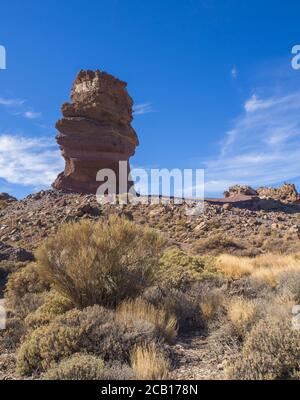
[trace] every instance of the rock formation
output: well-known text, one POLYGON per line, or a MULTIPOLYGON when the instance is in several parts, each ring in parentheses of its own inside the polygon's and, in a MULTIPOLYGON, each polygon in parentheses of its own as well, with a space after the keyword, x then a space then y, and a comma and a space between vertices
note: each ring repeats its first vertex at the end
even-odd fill
POLYGON ((224 192, 224 197, 227 198, 240 195, 251 196, 256 196, 259 194, 254 189, 249 186, 245 185, 240 185, 236 184, 238 185, 230 186, 228 190, 224 192))
POLYGON ((284 203, 299 203, 300 205, 300 195, 297 191, 295 185, 293 184, 284 183, 281 187, 277 188, 265 187, 258 188, 257 191, 259 195, 260 198, 269 198, 273 199, 278 200, 284 203))
MULTIPOLYGON (((131 126, 133 102, 126 89, 127 84, 109 74, 99 71, 85 71, 81 70, 74 82, 71 93, 71 103, 65 103, 62 107, 63 118, 57 121, 56 126, 59 132, 56 138, 65 161, 65 170, 59 174, 52 186, 57 189, 63 189, 81 193, 96 193, 97 189, 103 182, 96 182, 96 175, 99 170, 108 168, 116 172, 118 194, 119 161, 128 161, 133 154, 138 143, 137 135, 131 126)), ((125 191, 132 185, 130 181, 125 191)), ((129 174, 129 162, 127 171, 129 174)))

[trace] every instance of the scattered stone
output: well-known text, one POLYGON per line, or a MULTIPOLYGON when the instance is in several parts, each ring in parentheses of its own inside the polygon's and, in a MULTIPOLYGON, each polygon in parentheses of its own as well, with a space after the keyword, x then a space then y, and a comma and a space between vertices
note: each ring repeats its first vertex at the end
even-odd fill
POLYGON ((18 200, 14 197, 8 194, 8 193, 3 192, 1 193, 0 194, 0 200, 9 201, 16 201, 18 200))
POLYGON ((33 261, 34 259, 33 253, 22 248, 16 248, 2 242, 0 242, 0 261, 8 261, 6 260, 13 261, 23 262, 28 261, 33 261))
POLYGON ((232 209, 232 204, 228 203, 224 203, 226 204, 223 204, 222 208, 223 210, 228 211, 232 209))

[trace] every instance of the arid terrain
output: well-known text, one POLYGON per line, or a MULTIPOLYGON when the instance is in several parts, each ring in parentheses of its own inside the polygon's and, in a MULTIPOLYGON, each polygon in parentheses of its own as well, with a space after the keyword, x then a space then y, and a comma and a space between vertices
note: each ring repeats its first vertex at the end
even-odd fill
POLYGON ((292 307, 300 303, 300 211, 298 202, 232 193, 223 199, 208 199, 200 213, 201 203, 192 200, 177 204, 141 204, 143 197, 138 204, 98 204, 95 195, 78 194, 47 189, 19 201, 2 194, 0 217, 0 261, 1 297, 7 311, 7 329, 1 331, 0 379, 105 379, 160 378, 168 376, 173 379, 299 379, 300 331, 292 328, 292 307), (110 278, 113 286, 105 287, 110 278))

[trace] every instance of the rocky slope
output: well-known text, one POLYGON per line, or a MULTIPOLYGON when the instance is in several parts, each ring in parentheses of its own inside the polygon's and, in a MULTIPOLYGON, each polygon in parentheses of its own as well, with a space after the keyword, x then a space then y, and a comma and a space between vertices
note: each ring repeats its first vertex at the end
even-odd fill
MULTIPOLYGON (((218 254, 223 252, 251 256, 271 251, 288 253, 300 250, 299 228, 300 224, 300 207, 295 203, 285 204, 277 200, 253 198, 248 195, 236 194, 223 199, 213 199, 205 201, 203 214, 201 210, 201 202, 187 201, 182 204, 146 204, 148 199, 141 197, 139 204, 116 205, 98 204, 95 195, 83 194, 53 190, 47 190, 31 195, 20 201, 13 199, 8 200, 0 211, 0 298, 2 297, 7 275, 32 260, 37 246, 47 237, 54 234, 62 223, 84 219, 98 220, 114 213, 134 221, 138 224, 147 225, 161 232, 167 239, 169 244, 197 254, 218 254)), ((174 364, 175 368, 172 377, 176 379, 222 379, 224 374, 222 361, 224 356, 217 357, 211 353, 206 337, 201 331, 179 336, 173 347, 174 364)), ((12 351, 0 355, 0 379, 14 379, 15 355, 12 351)))
MULTIPOLYGON (((266 250, 262 245, 273 240, 290 240, 289 246, 297 246, 299 241, 300 209, 298 205, 286 205, 272 201, 249 202, 249 199, 245 201, 229 201, 229 199, 217 199, 205 201, 204 212, 197 212, 198 208, 197 202, 187 201, 182 204, 130 204, 122 205, 98 204, 95 195, 73 193, 54 190, 49 190, 30 195, 23 200, 10 202, 0 212, 0 235, 1 249, 12 247, 33 251, 44 238, 54 233, 63 222, 76 221, 82 218, 97 219, 111 213, 117 213, 133 220, 139 224, 146 224, 162 232, 170 241, 176 245, 195 249, 203 243, 207 245, 205 251, 218 251, 217 247, 213 249, 206 240, 222 236, 228 243, 228 249, 240 253, 262 252, 266 250), (236 241, 236 246, 230 246, 229 239, 236 241)), ((220 251, 224 250, 220 241, 220 251)))

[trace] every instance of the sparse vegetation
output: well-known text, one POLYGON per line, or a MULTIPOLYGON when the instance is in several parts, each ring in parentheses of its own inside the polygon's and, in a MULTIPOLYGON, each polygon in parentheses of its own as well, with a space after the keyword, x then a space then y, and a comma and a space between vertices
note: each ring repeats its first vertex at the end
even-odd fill
POLYGON ((42 377, 42 379, 47 380, 101 380, 102 378, 104 367, 104 361, 94 356, 82 354, 74 354, 73 356, 62 361, 56 366, 48 370, 42 377))
POLYGON ((126 322, 133 322, 137 320, 149 322, 154 325, 158 338, 163 338, 168 341, 174 339, 177 333, 177 323, 176 316, 170 313, 165 309, 161 307, 157 308, 140 298, 123 302, 119 307, 116 314, 118 320, 122 320, 126 322))
POLYGON ((228 369, 229 378, 245 380, 252 379, 259 380, 290 379, 299 376, 300 366, 300 331, 291 329, 291 321, 287 318, 269 317, 258 322, 251 331, 247 337, 240 356, 232 368, 228 369))
POLYGON ((243 244, 239 242, 235 237, 235 239, 230 237, 224 233, 217 233, 206 238, 198 240, 193 246, 194 251, 199 254, 204 254, 208 252, 212 254, 219 254, 223 252, 233 251, 240 250, 244 248, 243 244))
POLYGON ((128 362, 130 358, 130 354, 134 346, 138 343, 149 343, 156 340, 155 329, 152 324, 141 321, 131 321, 130 324, 122 323, 116 320, 114 312, 99 306, 94 306, 81 310, 75 309, 67 312, 62 315, 57 317, 48 325, 37 328, 27 337, 18 350, 17 359, 17 372, 21 375, 28 375, 46 371, 55 363, 78 352, 85 352, 96 355, 106 361, 113 361, 128 362))
MULTIPOLYGON (((221 375, 220 364, 224 361, 227 377, 233 379, 300 379, 300 349, 299 332, 290 328, 291 308, 300 302, 300 253, 282 254, 275 252, 241 257, 238 252, 243 250, 238 239, 233 240, 221 234, 197 242, 194 247, 197 253, 175 247, 164 249, 165 242, 157 232, 120 217, 112 216, 96 222, 89 220, 62 225, 56 234, 45 240, 36 253, 37 262, 11 269, 5 291, 8 314, 7 329, 0 333, 0 350, 16 352, 16 375, 24 378, 73 380, 84 379, 157 379, 172 378, 173 359, 177 352, 176 341, 188 336, 192 340, 197 338, 205 343, 198 351, 204 351, 203 364, 209 355, 214 359, 212 367, 221 375), (204 242, 208 245, 206 254, 204 242)), ((182 215, 178 227, 185 230, 186 220, 182 215)), ((161 220, 154 213, 150 220, 161 220)), ((264 244, 258 236, 257 240, 263 249, 264 244)))
POLYGON ((240 334, 244 335, 248 331, 249 327, 253 325, 257 317, 258 311, 256 302, 252 300, 248 300, 243 298, 234 298, 229 302, 228 311, 228 316, 230 321, 240 334))
POLYGON ((161 258, 159 268, 156 274, 155 279, 161 286, 179 289, 187 289, 189 285, 205 278, 211 271, 213 262, 211 257, 205 257, 190 255, 176 248, 173 248, 165 252, 161 258))
POLYGON ((144 345, 136 346, 133 351, 131 359, 133 369, 138 379, 147 380, 159 380, 168 378, 169 370, 170 367, 169 362, 166 357, 161 351, 154 343, 149 345, 144 345))
POLYGON ((50 284, 60 293, 71 300, 76 306, 83 307, 95 304, 114 306, 124 299, 130 297, 134 297, 140 294, 142 290, 150 284, 152 279, 163 244, 162 238, 152 230, 142 228, 127 220, 112 216, 106 221, 102 220, 96 223, 88 221, 82 221, 76 224, 70 223, 61 227, 55 237, 47 239, 37 252, 38 268, 41 277, 50 284))

